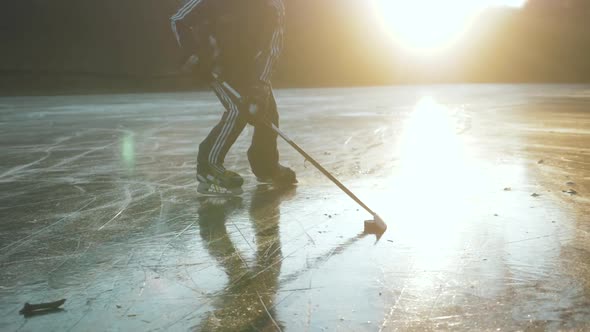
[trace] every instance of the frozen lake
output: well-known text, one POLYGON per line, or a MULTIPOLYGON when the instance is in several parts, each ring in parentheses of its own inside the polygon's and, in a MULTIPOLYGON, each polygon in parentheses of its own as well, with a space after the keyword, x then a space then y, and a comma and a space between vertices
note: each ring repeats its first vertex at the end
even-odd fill
POLYGON ((362 234, 363 221, 371 217, 285 143, 280 141, 281 161, 296 170, 300 183, 296 188, 281 190, 258 185, 250 172, 246 154, 252 130, 248 127, 227 156, 226 167, 239 172, 247 179, 241 198, 209 199, 196 193, 195 169, 197 146, 220 117, 223 109, 212 93, 192 93, 0 98, 0 330, 156 330, 371 331, 444 329, 455 330, 590 329, 590 85, 452 85, 334 89, 277 90, 282 130, 335 175, 390 225, 380 242, 362 234), (67 298, 63 311, 27 319, 17 313, 25 303, 47 302, 67 298))

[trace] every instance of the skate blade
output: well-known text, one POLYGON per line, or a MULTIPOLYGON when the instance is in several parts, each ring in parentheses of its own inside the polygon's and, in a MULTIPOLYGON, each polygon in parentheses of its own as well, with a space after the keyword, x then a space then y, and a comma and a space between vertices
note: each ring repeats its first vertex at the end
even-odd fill
POLYGON ((297 185, 298 183, 297 179, 294 179, 294 181, 276 181, 271 178, 266 178, 256 177, 258 183, 260 184, 267 185, 271 185, 283 187, 292 186, 297 185))
POLYGON ((242 202, 242 197, 238 196, 220 196, 203 195, 199 198, 200 206, 205 208, 210 207, 222 207, 230 209, 234 208, 239 207, 242 202))
POLYGON ((270 185, 274 183, 273 182, 272 178, 266 178, 256 177, 257 182, 260 184, 266 185, 270 185))
POLYGON ((204 195, 211 196, 222 196, 220 197, 242 195, 243 191, 241 187, 233 188, 225 188, 214 184, 200 183, 199 184, 196 191, 204 195))

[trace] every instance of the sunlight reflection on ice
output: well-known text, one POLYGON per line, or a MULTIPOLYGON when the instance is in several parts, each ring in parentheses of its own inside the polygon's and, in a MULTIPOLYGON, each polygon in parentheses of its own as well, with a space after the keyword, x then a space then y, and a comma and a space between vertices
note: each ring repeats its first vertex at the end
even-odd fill
MULTIPOLYGON (((541 256, 552 262, 557 250, 557 243, 545 240, 542 248, 528 252, 521 251, 519 245, 524 238, 520 229, 527 228, 527 236, 536 237, 551 233, 545 224, 540 225, 516 214, 510 218, 520 222, 494 223, 494 206, 506 206, 512 204, 510 195, 501 195, 505 186, 518 186, 526 181, 527 174, 525 164, 504 165, 500 163, 491 163, 484 147, 471 140, 458 129, 459 118, 465 115, 462 109, 457 110, 439 103, 433 97, 422 97, 406 120, 396 148, 399 164, 394 170, 389 182, 387 195, 382 198, 387 201, 389 209, 385 214, 391 222, 397 238, 413 253, 413 274, 409 286, 415 291, 420 291, 425 295, 437 289, 438 275, 444 271, 458 271, 462 269, 463 253, 494 243, 507 254, 502 259, 514 266, 513 274, 518 275, 518 270, 523 261, 539 260, 541 256), (499 227, 504 231, 501 239, 490 239, 487 234, 499 227), (482 211, 490 210, 488 219, 482 216, 482 211), (465 243, 466 238, 478 239, 465 243)), ((502 278, 502 272, 498 269, 480 270, 489 278, 502 278)), ((489 285, 483 292, 499 292, 489 285)), ((547 272, 540 268, 534 272, 536 276, 547 272)), ((516 208, 524 215, 531 212, 516 208)))
MULTIPOLYGON (((420 100, 407 121, 399 143, 400 168, 395 181, 395 186, 403 201, 409 203, 404 205, 413 216, 418 212, 422 219, 434 218, 441 215, 442 211, 455 214, 465 209, 464 200, 471 192, 477 188, 483 179, 469 162, 468 150, 461 136, 457 135, 455 122, 450 109, 438 103, 432 97, 425 97, 420 100), (427 203, 429 208, 425 209, 424 203, 427 203)), ((439 220, 434 224, 440 224, 439 220)))
MULTIPOLYGON (((417 255, 416 270, 428 269, 443 270, 453 263, 448 260, 457 258, 448 252, 458 250, 461 245, 461 230, 465 227, 474 206, 473 201, 477 192, 488 186, 483 182, 490 181, 476 165, 470 153, 472 149, 458 133, 456 114, 453 110, 439 103, 433 97, 423 97, 416 105, 406 122, 397 147, 400 164, 391 180, 392 191, 388 198, 395 202, 395 219, 404 221, 396 225, 396 231, 403 233, 409 241, 416 245, 417 255)), ((416 277, 417 286, 429 287, 431 280, 416 277)))

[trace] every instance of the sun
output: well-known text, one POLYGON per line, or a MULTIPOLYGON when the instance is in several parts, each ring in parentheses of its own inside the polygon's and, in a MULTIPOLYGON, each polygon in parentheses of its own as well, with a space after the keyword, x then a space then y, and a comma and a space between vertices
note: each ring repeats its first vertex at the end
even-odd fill
POLYGON ((440 50, 450 45, 462 35, 478 12, 490 6, 499 6, 522 7, 527 0, 450 0, 446 1, 438 0, 374 0, 376 10, 383 23, 391 33, 394 39, 410 50, 429 52, 440 50))

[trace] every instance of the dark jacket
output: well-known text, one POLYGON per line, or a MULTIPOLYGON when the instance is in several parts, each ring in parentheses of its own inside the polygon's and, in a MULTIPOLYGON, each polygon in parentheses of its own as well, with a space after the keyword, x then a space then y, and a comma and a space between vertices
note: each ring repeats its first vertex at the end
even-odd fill
POLYGON ((245 80, 258 80, 269 83, 277 60, 282 50, 284 27, 284 8, 282 0, 188 0, 171 19, 171 25, 180 46, 188 57, 193 54, 199 55, 205 52, 210 52, 210 39, 214 38, 219 48, 220 54, 217 60, 224 73, 245 80))

